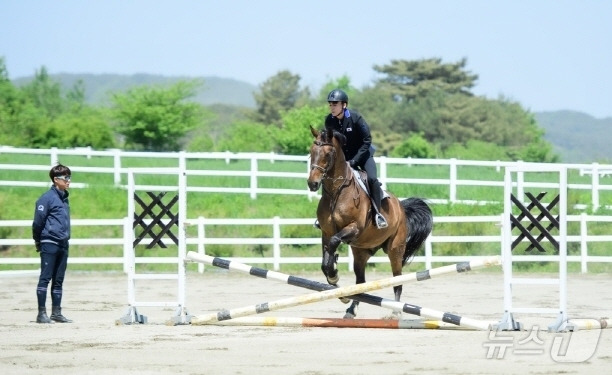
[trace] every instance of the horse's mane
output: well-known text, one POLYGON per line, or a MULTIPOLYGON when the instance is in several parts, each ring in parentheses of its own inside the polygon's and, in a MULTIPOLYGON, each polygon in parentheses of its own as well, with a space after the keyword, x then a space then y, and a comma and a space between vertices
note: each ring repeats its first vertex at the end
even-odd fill
MULTIPOLYGON (((341 146, 344 146, 346 143, 346 137, 345 135, 334 130, 332 134, 332 138, 336 138, 340 143, 341 146)), ((320 132, 321 136, 321 141, 329 143, 332 143, 332 139, 330 139, 328 130, 324 129, 320 132)))

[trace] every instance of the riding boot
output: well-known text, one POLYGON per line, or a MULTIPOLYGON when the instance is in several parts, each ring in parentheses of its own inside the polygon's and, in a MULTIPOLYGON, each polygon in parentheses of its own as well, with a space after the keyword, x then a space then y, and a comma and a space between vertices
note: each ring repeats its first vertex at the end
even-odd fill
POLYGON ((382 190, 377 179, 370 185, 371 191, 371 195, 374 206, 376 212, 375 217, 375 223, 378 229, 383 229, 389 226, 385 218, 381 212, 382 190))
POLYGON ((61 307, 57 306, 52 306, 52 309, 51 320, 61 323, 72 323, 72 320, 67 319, 66 317, 62 315, 61 311, 61 307))
POLYGON ((36 320, 37 324, 38 323, 50 324, 54 322, 52 322, 47 315, 46 311, 46 307, 42 306, 44 307, 38 307, 38 314, 36 320))

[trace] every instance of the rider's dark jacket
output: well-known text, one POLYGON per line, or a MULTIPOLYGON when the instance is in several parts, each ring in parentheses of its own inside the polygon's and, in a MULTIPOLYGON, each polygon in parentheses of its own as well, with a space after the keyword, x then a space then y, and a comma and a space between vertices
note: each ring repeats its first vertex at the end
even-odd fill
POLYGON ((70 212, 68 196, 68 191, 61 191, 53 185, 49 190, 40 197, 36 202, 34 218, 32 226, 32 231, 34 242, 49 242, 61 245, 66 244, 70 237, 70 212))
POLYGON ((356 111, 344 109, 344 115, 342 119, 335 117, 330 114, 325 118, 325 126, 328 130, 330 128, 346 136, 346 144, 342 147, 347 161, 354 160, 357 166, 363 167, 366 161, 375 154, 371 144, 372 140, 369 127, 364 118, 356 111))

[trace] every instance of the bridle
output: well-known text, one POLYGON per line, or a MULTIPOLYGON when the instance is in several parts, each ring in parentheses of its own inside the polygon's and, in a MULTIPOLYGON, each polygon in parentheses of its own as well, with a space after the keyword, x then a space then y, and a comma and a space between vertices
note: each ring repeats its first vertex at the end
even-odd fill
MULTIPOLYGON (((347 172, 344 174, 348 174, 347 176, 343 175, 339 176, 335 178, 331 177, 327 177, 327 174, 334 164, 335 163, 330 162, 327 168, 322 167, 316 164, 311 164, 310 170, 317 169, 322 172, 322 180, 329 179, 327 180, 332 180, 332 186, 339 180, 343 180, 342 184, 335 191, 327 191, 324 184, 323 189, 326 194, 331 197, 330 202, 330 209, 333 213, 338 199, 342 190, 349 184, 353 174, 349 172, 350 167, 346 163, 347 172)), ((335 160, 336 149, 332 143, 316 140, 312 143, 319 147, 328 146, 332 146, 332 152, 333 154, 331 160, 335 160)), ((357 196, 352 199, 358 199, 359 194, 357 191, 357 196)))
MULTIPOLYGON (((312 170, 316 168, 317 169, 323 173, 323 179, 327 178, 327 173, 331 167, 332 167, 333 163, 329 163, 327 167, 327 168, 322 167, 316 164, 311 164, 310 169, 312 170)), ((327 146, 331 146, 332 148, 332 153, 333 153, 332 157, 335 161, 335 154, 336 150, 333 144, 328 142, 322 142, 318 140, 314 140, 313 144, 319 147, 327 146)))

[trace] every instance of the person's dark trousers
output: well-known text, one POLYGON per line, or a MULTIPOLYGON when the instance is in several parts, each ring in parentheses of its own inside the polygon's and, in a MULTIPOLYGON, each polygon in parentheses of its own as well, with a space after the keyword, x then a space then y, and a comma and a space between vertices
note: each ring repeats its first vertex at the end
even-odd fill
POLYGON ((41 309, 46 312, 46 301, 48 285, 51 283, 51 291, 52 309, 51 320, 59 322, 70 322, 61 313, 61 305, 63 289, 63 283, 66 270, 69 252, 69 248, 67 243, 59 245, 58 244, 43 242, 41 245, 40 258, 41 256, 41 272, 37 288, 37 295, 39 314, 40 315, 41 309))

